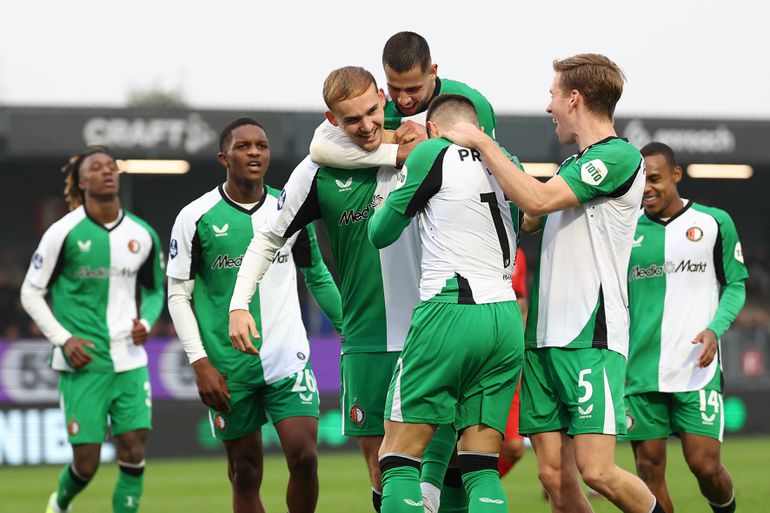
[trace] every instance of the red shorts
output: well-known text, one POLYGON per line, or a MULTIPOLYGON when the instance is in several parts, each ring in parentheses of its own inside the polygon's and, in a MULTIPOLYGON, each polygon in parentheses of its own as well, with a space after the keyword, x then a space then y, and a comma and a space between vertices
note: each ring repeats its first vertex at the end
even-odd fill
POLYGON ((505 429, 504 437, 505 439, 518 438, 523 438, 523 436, 519 434, 519 419, 520 397, 520 382, 518 385, 512 402, 505 429))

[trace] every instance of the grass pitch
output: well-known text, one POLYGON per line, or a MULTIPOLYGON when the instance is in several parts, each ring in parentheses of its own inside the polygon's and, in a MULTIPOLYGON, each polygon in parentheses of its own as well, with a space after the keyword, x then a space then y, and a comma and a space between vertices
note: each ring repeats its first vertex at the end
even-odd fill
MULTIPOLYGON (((147 513, 188 512, 225 512, 230 510, 229 484, 226 477, 224 459, 150 461, 147 468, 144 495, 140 512, 147 513)), ((770 438, 727 439, 723 447, 723 461, 732 474, 736 486, 738 510, 748 512, 770 512, 770 473, 767 462, 770 457, 770 438)), ((321 490, 317 512, 323 513, 371 512, 370 489, 362 457, 356 453, 325 453, 320 454, 319 470, 321 490)), ((48 496, 55 487, 60 467, 2 467, 0 471, 0 511, 18 513, 43 513, 48 496)), ((529 513, 546 513, 550 511, 546 502, 542 500, 541 491, 537 478, 534 454, 529 450, 519 464, 503 481, 510 505, 510 511, 529 513)), ((696 482, 684 463, 678 441, 674 440, 669 445, 668 483, 677 511, 689 513, 710 513, 710 509, 699 493, 696 482)), ((74 503, 73 513, 102 513, 111 511, 111 496, 117 470, 115 464, 104 464, 93 481, 74 503)), ((286 511, 284 496, 288 472, 281 455, 266 457, 262 495, 267 512, 282 513, 286 511)), ((619 444, 617 452, 619 465, 630 470, 634 466, 629 444, 619 444)), ((596 513, 618 511, 605 500, 592 500, 596 513)))

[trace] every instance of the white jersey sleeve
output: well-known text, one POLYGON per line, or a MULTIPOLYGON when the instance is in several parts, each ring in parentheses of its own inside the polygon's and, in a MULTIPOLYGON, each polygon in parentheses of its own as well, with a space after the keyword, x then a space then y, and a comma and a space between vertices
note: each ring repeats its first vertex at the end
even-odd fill
POLYGON ((248 306, 259 282, 260 282, 270 266, 278 250, 282 248, 288 239, 309 223, 321 216, 315 196, 315 176, 319 167, 308 156, 295 168, 280 195, 277 202, 277 208, 260 228, 254 232, 254 236, 246 250, 238 273, 229 310, 248 310, 248 306))
POLYGON ((45 299, 47 289, 39 287, 26 278, 21 289, 21 302, 23 307, 47 339, 57 346, 63 346, 66 341, 72 337, 71 333, 67 330, 58 322, 45 299))
POLYGON ((352 141, 341 128, 333 125, 326 119, 315 131, 310 146, 310 158, 319 165, 333 167, 341 169, 356 169, 385 166, 397 166, 398 144, 381 144, 377 150, 370 152, 364 150, 352 141))
POLYGON ((85 208, 81 206, 64 217, 49 227, 44 234, 33 256, 26 275, 25 280, 37 287, 47 290, 57 274, 66 238, 69 233, 85 216, 85 208))
POLYGON ((201 340, 198 324, 192 306, 192 295, 194 288, 194 280, 183 280, 171 277, 168 286, 168 309, 171 316, 179 339, 183 346, 191 364, 196 361, 207 356, 201 340))

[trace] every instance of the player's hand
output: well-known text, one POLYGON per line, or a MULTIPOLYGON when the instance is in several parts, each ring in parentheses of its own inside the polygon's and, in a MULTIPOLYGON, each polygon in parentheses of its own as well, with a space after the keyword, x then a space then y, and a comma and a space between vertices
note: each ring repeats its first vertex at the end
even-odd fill
POLYGON ((421 142, 428 139, 427 134, 426 127, 410 120, 408 120, 400 125, 398 129, 396 129, 393 135, 393 142, 397 144, 407 144, 416 141, 421 142))
POLYGON ((228 389, 224 378, 214 366, 210 362, 209 357, 205 357, 193 362, 192 366, 195 373, 196 385, 202 402, 207 406, 219 412, 229 412, 231 395, 228 389))
POLYGON ((133 319, 133 324, 132 328, 131 333, 132 338, 135 345, 144 345, 148 338, 148 333, 143 323, 141 323, 139 319, 133 319))
POLYGON ((715 333, 710 329, 706 329, 701 332, 692 340, 692 344, 704 344, 697 362, 698 367, 704 368, 710 365, 716 354, 718 345, 717 344, 717 338, 715 333))
POLYGON ((400 126, 394 137, 394 141, 398 141, 399 145, 397 155, 397 167, 401 167, 409 155, 416 146, 427 139, 427 134, 424 126, 408 121, 400 126), (400 135, 398 131, 403 129, 404 131, 400 135))
POLYGON ((450 129, 441 133, 441 136, 460 146, 468 148, 478 148, 483 142, 486 135, 481 128, 477 127, 470 123, 466 122, 458 122, 450 129))
POLYGON ((75 337, 70 337, 64 344, 62 348, 65 356, 70 365, 74 368, 77 369, 81 368, 88 364, 93 358, 86 350, 85 347, 95 348, 95 344, 87 340, 75 337))
POLYGON ((255 355, 260 353, 253 344, 251 340, 250 335, 255 339, 260 338, 255 322, 250 312, 243 310, 234 310, 230 312, 229 321, 229 336, 233 347, 237 350, 248 354, 255 355))
POLYGON ((528 214, 524 214, 522 221, 521 227, 521 231, 527 234, 531 234, 535 233, 539 231, 543 228, 545 220, 544 216, 537 217, 529 216, 528 214))

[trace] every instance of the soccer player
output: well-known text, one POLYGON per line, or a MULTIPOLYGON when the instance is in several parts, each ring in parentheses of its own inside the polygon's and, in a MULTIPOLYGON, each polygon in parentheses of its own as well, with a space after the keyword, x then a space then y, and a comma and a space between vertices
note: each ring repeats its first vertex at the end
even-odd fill
MULTIPOLYGON (((517 384, 516 392, 510 407, 502 445, 500 453, 498 470, 501 478, 511 471, 515 465, 523 456, 525 450, 523 437, 519 432, 520 398, 520 388, 517 384)), ((516 256, 512 278, 512 284, 524 323, 526 323, 527 305, 526 276, 527 275, 525 254, 521 248, 517 248, 516 256)))
MULTIPOLYGON (((494 136, 496 120, 492 106, 480 92, 461 82, 439 78, 437 74, 438 66, 433 62, 428 42, 415 32, 399 32, 391 37, 384 46, 382 59, 389 95, 385 107, 385 129, 395 130, 393 142, 383 143, 374 151, 366 152, 350 140, 340 128, 328 121, 318 127, 310 147, 311 158, 317 163, 343 169, 386 165, 393 166, 402 165, 406 157, 423 135, 427 109, 431 100, 441 94, 459 94, 472 100, 478 115, 480 124, 489 135, 494 136)), ((464 493, 455 459, 450 465, 450 456, 455 452, 456 436, 450 426, 440 428, 424 455, 422 461, 423 488, 427 510, 434 513, 442 503, 442 513, 467 510, 467 498, 464 493)))
POLYGON ((117 443, 118 477, 113 496, 113 512, 120 513, 137 512, 142 494, 145 463, 145 446, 151 426, 151 397, 145 345, 151 326, 159 317, 164 301, 162 253, 157 234, 145 221, 122 209, 119 197, 119 171, 115 161, 105 148, 93 147, 73 157, 62 169, 65 174, 65 196, 71 212, 48 228, 34 254, 21 291, 22 306, 54 346, 52 366, 59 374, 59 387, 73 459, 60 473, 57 491, 50 496, 46 513, 70 512, 73 499, 87 486, 99 467, 101 446, 108 426, 117 443), (51 294, 51 307, 44 299, 49 290, 51 294))
POLYGON ((523 325, 515 294, 511 287, 516 236, 508 204, 498 184, 484 166, 478 151, 459 147, 441 136, 460 120, 479 126, 474 106, 468 98, 458 95, 443 95, 432 102, 426 117, 432 139, 419 145, 407 159, 397 188, 374 214, 369 225, 369 238, 377 248, 393 243, 419 212, 422 248, 420 303, 414 310, 410 331, 388 391, 384 439, 379 453, 383 479, 383 513, 412 511, 423 502, 419 478, 420 459, 438 424, 453 424, 461 434, 458 445, 458 459, 470 512, 507 511, 507 504, 498 475, 498 458, 509 409, 520 373, 523 350, 523 325))
POLYGON ((628 337, 627 284, 626 275, 636 219, 644 187, 644 162, 637 149, 617 136, 613 124, 614 108, 622 93, 624 77, 618 66, 604 55, 582 54, 554 62, 555 75, 551 89, 551 101, 546 110, 552 116, 560 144, 577 144, 579 152, 563 162, 556 176, 544 183, 516 169, 492 139, 470 124, 459 124, 445 137, 463 146, 477 148, 509 199, 525 212, 523 228, 529 232, 543 226, 540 261, 533 288, 525 338, 526 349, 521 388, 521 432, 530 436, 538 461, 539 476, 550 497, 553 512, 583 512, 592 510, 579 486, 574 464, 588 486, 600 492, 624 512, 645 513, 664 511, 640 479, 614 465, 616 435, 625 433, 623 395, 628 337))
POLYGON ((675 511, 665 482, 666 440, 672 432, 680 438, 685 459, 698 482, 701 491, 715 513, 732 513, 736 507, 732 478, 719 459, 724 425, 721 361, 719 355, 719 339, 735 319, 745 301, 745 282, 748 276, 734 222, 726 212, 681 198, 677 188, 683 174, 671 147, 654 141, 641 149, 648 170, 643 201, 644 212, 639 219, 629 266, 630 341, 625 402, 627 410, 628 438, 632 443, 638 473, 669 513, 675 511))
POLYGON ((169 308, 178 334, 194 370, 201 400, 209 407, 213 434, 224 442, 228 460, 228 474, 232 487, 234 513, 264 512, 260 497, 263 461, 261 426, 269 420, 274 424, 287 460, 290 475, 286 496, 289 512, 314 512, 318 495, 317 458, 318 393, 311 365, 308 339, 302 322, 297 292, 296 267, 302 271, 309 289, 337 329, 341 329, 341 304, 339 292, 322 259, 312 223, 295 233, 273 256, 271 265, 250 308, 262 334, 256 355, 239 352, 231 346, 228 336, 228 311, 230 295, 246 248, 254 233, 276 209, 279 192, 263 183, 270 161, 269 141, 263 127, 252 118, 237 118, 221 131, 218 159, 226 171, 226 182, 187 205, 179 214, 172 231, 167 273, 169 277, 169 308))
MULTIPOLYGON (((388 385, 408 330, 411 309, 418 302, 419 264, 419 235, 414 225, 392 246, 383 250, 376 249, 367 238, 367 224, 370 216, 396 186, 397 174, 393 167, 374 167, 350 171, 318 166, 308 157, 295 168, 279 198, 276 210, 255 234, 244 256, 230 304, 230 336, 233 347, 251 353, 254 349, 249 334, 257 336, 258 330, 249 311, 249 300, 271 262, 275 251, 286 239, 315 219, 321 219, 329 237, 334 261, 341 278, 342 313, 341 404, 344 415, 343 434, 356 437, 366 460, 373 489, 373 505, 378 511, 381 493, 377 454, 383 434, 383 414, 388 385)), ((360 67, 345 67, 332 71, 324 82, 324 99, 328 109, 326 116, 341 127, 352 141, 366 151, 374 151, 391 136, 383 128, 385 99, 371 74, 360 67)))
POLYGON ((440 94, 459 94, 472 100, 478 114, 479 121, 485 132, 494 137, 496 119, 492 106, 480 92, 461 82, 439 78, 437 74, 438 66, 433 63, 428 42, 415 32, 398 32, 387 41, 383 50, 382 59, 389 94, 385 108, 385 129, 395 130, 396 139, 392 142, 383 144, 373 152, 366 152, 352 144, 342 131, 329 122, 322 123, 316 130, 310 149, 310 155, 314 162, 344 169, 383 165, 400 166, 413 147, 409 145, 424 128, 427 109, 431 100, 440 94))

